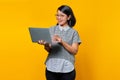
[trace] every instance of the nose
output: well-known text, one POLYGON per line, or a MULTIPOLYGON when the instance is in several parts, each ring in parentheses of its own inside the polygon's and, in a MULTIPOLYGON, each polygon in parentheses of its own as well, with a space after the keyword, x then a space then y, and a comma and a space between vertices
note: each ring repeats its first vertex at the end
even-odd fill
POLYGON ((59 16, 58 15, 57 20, 61 20, 61 17, 59 16))

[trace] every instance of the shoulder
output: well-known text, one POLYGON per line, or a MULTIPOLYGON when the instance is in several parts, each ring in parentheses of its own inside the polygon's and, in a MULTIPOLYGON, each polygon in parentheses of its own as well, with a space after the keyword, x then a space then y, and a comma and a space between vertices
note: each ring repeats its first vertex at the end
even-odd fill
POLYGON ((57 26, 58 25, 53 25, 55 26, 50 26, 49 31, 50 29, 50 31, 55 29, 57 26))
POLYGON ((57 26, 58 25, 53 25, 55 26, 50 26, 49 30, 51 34, 54 34, 55 30, 57 26))
POLYGON ((69 31, 73 33, 78 33, 78 31, 73 28, 72 29, 71 27, 69 31))
POLYGON ((55 29, 53 28, 57 27, 57 25, 53 25, 52 27, 51 25, 49 29, 55 29))

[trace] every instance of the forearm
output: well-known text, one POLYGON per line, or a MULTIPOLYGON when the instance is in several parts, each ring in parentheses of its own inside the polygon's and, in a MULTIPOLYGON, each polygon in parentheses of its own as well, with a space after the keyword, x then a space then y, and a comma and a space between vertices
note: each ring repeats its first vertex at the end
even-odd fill
POLYGON ((63 45, 64 48, 69 52, 74 55, 77 53, 79 44, 76 42, 77 43, 72 43, 71 45, 66 42, 62 40, 63 39, 58 36, 59 35, 54 35, 53 40, 58 42, 63 45))
POLYGON ((64 41, 61 42, 61 43, 65 49, 69 52, 74 55, 78 52, 78 44, 74 45, 70 45, 64 41))
POLYGON ((51 44, 47 43, 44 45, 44 49, 48 52, 52 51, 51 50, 51 44))

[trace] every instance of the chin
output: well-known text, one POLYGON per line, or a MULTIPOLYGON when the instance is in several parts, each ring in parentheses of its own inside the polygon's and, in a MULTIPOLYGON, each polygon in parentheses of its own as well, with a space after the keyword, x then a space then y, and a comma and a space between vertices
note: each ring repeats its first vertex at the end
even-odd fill
POLYGON ((58 24, 61 26, 63 26, 63 24, 58 24))
POLYGON ((63 26, 65 24, 59 23, 60 26, 63 26))

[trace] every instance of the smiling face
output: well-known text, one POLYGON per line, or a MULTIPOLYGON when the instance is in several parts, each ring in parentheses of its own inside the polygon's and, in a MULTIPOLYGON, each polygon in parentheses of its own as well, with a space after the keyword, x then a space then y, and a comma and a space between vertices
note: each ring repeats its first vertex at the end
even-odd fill
POLYGON ((68 22, 67 22, 70 18, 70 16, 68 16, 64 13, 59 10, 58 10, 56 15, 57 23, 62 26, 65 27, 63 26, 68 26, 68 22))

